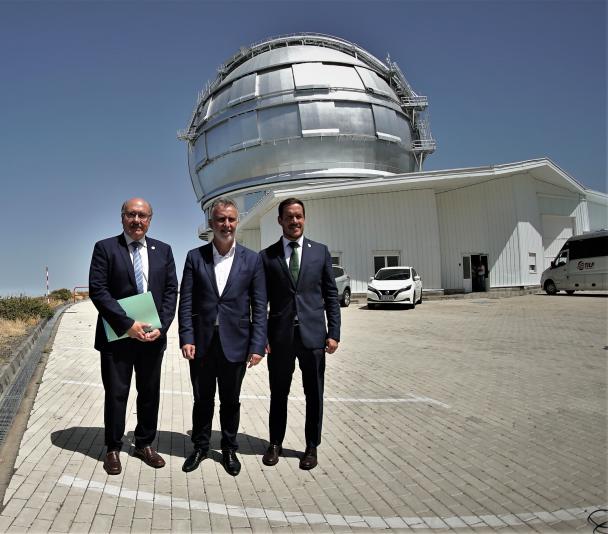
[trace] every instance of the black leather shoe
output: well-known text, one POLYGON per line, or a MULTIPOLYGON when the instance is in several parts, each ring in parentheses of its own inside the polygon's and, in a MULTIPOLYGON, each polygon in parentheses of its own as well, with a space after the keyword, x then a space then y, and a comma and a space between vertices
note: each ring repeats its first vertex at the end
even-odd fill
POLYGON ((273 466, 277 464, 279 460, 279 456, 282 451, 281 445, 277 444, 270 444, 266 452, 263 456, 262 460, 263 464, 269 466, 273 466))
POLYGON ((305 451, 303 456, 301 457, 299 465, 300 469, 305 470, 310 470, 317 466, 318 462, 317 461, 317 451, 316 447, 307 447, 305 451))
POLYGON ((186 472, 190 472, 195 470, 204 459, 207 458, 207 453, 201 449, 195 449, 187 458, 184 463, 182 467, 182 471, 186 472))
POLYGON ((232 476, 236 476, 240 473, 241 465, 236 455, 236 451, 232 449, 227 449, 222 451, 222 464, 225 468, 226 472, 232 476))

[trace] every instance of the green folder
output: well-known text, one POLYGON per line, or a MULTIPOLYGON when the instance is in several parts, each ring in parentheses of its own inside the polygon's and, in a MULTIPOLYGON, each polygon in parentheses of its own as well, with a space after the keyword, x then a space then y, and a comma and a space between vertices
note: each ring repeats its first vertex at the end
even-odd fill
MULTIPOLYGON (((130 318, 137 321, 150 324, 152 329, 161 328, 161 322, 151 292, 148 292, 117 300, 119 304, 130 318)), ((121 336, 117 335, 107 321, 103 318, 103 323, 106 335, 109 342, 121 339, 128 338, 127 332, 121 336)))

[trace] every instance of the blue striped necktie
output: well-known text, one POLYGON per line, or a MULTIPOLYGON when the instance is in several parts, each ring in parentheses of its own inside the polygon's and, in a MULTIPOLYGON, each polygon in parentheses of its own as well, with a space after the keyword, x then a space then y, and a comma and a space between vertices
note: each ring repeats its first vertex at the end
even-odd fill
POLYGON ((144 293, 144 276, 141 256, 140 253, 139 248, 142 244, 137 241, 133 241, 131 244, 133 251, 133 262, 135 277, 138 293, 144 293))

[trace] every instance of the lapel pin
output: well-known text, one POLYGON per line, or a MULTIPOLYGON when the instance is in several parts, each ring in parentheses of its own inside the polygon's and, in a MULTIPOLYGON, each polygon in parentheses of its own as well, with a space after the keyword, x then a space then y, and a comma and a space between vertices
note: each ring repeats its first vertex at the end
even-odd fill
POLYGON ((155 246, 151 246, 151 250, 155 250, 155 246))
POLYGON ((310 248, 311 248, 311 244, 309 243, 306 245, 310 248))

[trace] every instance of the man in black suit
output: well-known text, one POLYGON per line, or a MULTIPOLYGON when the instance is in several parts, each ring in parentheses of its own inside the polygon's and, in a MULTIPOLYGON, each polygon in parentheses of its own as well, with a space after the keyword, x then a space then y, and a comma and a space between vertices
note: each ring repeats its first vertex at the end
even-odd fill
POLYGON ((184 463, 182 469, 186 472, 193 471, 207 455, 211 432, 216 384, 219 388, 222 460, 225 469, 232 477, 239 474, 241 465, 236 455, 238 429, 240 414, 240 390, 248 362, 250 367, 259 363, 263 358, 267 334, 267 303, 265 278, 260 256, 235 241, 238 222, 238 208, 230 198, 215 199, 210 209, 209 223, 214 235, 212 243, 192 250, 187 255, 181 284, 179 310, 179 331, 182 354, 189 362, 194 399, 192 439, 194 450, 184 463))
POLYGON ((104 416, 106 455, 103 467, 109 475, 118 475, 122 470, 119 456, 125 427, 126 409, 132 375, 135 370, 137 393, 137 424, 134 434, 135 448, 134 455, 152 467, 159 468, 165 466, 165 461, 151 446, 156 436, 160 394, 161 365, 166 343, 166 335, 175 314, 178 287, 172 250, 169 245, 146 236, 152 216, 152 206, 142 198, 133 198, 124 203, 121 210, 123 234, 96 242, 90 266, 89 287, 90 297, 99 313, 96 329, 95 346, 101 357, 101 371, 105 392, 104 416), (151 291, 161 323, 161 329, 151 329, 149 325, 128 317, 116 300, 151 291), (102 323, 103 317, 118 336, 128 334, 127 338, 109 342, 102 323))
POLYGON ((261 252, 270 306, 268 325, 268 364, 271 395, 269 420, 270 444, 263 458, 263 464, 272 466, 278 463, 287 423, 287 402, 297 357, 301 371, 306 401, 305 437, 306 448, 299 465, 301 469, 308 470, 317 466, 317 448, 321 441, 325 360, 325 353, 333 354, 339 346, 341 320, 338 294, 332 269, 331 256, 327 247, 304 237, 305 209, 301 200, 289 197, 280 203, 278 221, 283 230, 283 235, 277 242, 261 252))

